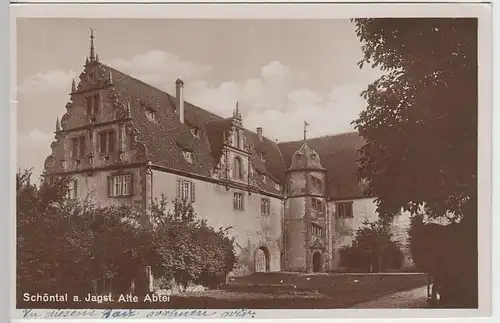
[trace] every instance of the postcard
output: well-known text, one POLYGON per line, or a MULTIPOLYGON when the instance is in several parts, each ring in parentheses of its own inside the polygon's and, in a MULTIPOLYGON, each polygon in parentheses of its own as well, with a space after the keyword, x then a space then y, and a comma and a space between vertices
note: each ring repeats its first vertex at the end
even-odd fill
POLYGON ((12 212, 15 217, 15 286, 12 292, 15 319, 37 319, 317 318, 382 317, 460 317, 489 315, 491 280, 491 35, 490 6, 485 4, 266 4, 184 5, 165 4, 11 5, 11 100, 16 116, 11 135, 17 139, 14 165, 16 194, 12 212))

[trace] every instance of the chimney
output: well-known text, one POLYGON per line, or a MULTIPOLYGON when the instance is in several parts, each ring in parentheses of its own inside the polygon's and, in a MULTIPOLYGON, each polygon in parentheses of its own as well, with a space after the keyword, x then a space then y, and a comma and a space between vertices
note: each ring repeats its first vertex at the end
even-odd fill
POLYGON ((176 85, 176 114, 178 115, 180 123, 184 123, 184 108, 183 87, 184 83, 181 79, 177 79, 175 83, 176 85))
POLYGON ((258 127, 257 129, 257 133, 259 137, 260 141, 262 141, 262 127, 258 127))

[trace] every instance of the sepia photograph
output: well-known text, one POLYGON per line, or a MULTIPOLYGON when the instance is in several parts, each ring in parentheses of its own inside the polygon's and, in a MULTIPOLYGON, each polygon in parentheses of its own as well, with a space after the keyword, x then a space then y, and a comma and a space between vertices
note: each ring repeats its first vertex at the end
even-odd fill
POLYGON ((225 309, 228 317, 254 317, 252 310, 271 309, 479 309, 479 221, 491 221, 491 212, 478 212, 480 193, 490 202, 490 192, 479 189, 479 168, 479 17, 394 17, 315 19, 243 19, 109 18, 100 17, 15 17, 16 131, 16 269, 15 306, 27 319, 66 315, 68 309, 105 311, 125 318, 136 310, 149 310, 148 318, 174 318, 180 316, 206 316, 207 310, 225 309), (36 309, 57 311, 43 317, 36 309))

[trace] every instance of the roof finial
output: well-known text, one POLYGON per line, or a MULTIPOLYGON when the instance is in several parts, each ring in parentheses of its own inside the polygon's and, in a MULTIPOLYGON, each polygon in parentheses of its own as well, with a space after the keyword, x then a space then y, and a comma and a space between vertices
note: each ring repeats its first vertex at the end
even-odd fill
POLYGON ((56 132, 59 132, 61 130, 60 125, 59 119, 57 116, 56 123, 56 132))
POLYGON ((304 141, 306 141, 307 126, 308 126, 310 125, 306 122, 308 121, 304 121, 304 141))
POLYGON ((95 54, 94 43, 94 33, 93 29, 90 29, 91 32, 90 37, 91 42, 90 47, 90 62, 94 62, 96 58, 95 54))
POLYGON ((236 119, 240 119, 241 121, 241 114, 239 108, 239 103, 240 102, 236 101, 236 107, 234 112, 233 115, 236 119))
POLYGON ((75 93, 76 91, 76 86, 75 81, 73 78, 72 81, 71 93, 75 93))

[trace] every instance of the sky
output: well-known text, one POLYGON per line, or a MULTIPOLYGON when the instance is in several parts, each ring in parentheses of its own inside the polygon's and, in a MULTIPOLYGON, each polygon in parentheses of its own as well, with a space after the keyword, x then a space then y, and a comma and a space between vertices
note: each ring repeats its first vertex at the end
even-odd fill
POLYGON ((54 137, 56 118, 64 115, 73 77, 77 81, 89 52, 90 28, 94 29, 95 45, 100 61, 169 93, 175 94, 175 80, 180 77, 184 82, 185 100, 224 117, 231 116, 238 100, 245 128, 255 131, 256 127, 262 127, 264 136, 272 140, 284 141, 299 140, 303 137, 304 120, 308 123, 308 138, 354 131, 351 123, 366 106, 366 101, 359 95, 366 87, 381 75, 380 71, 367 66, 360 70, 356 63, 362 58, 361 44, 356 36, 354 23, 346 19, 314 20, 256 20, 122 19, 87 19, 23 18, 17 20, 17 107, 18 169, 32 168, 35 175, 41 174, 45 158, 51 153, 50 144, 54 137))

